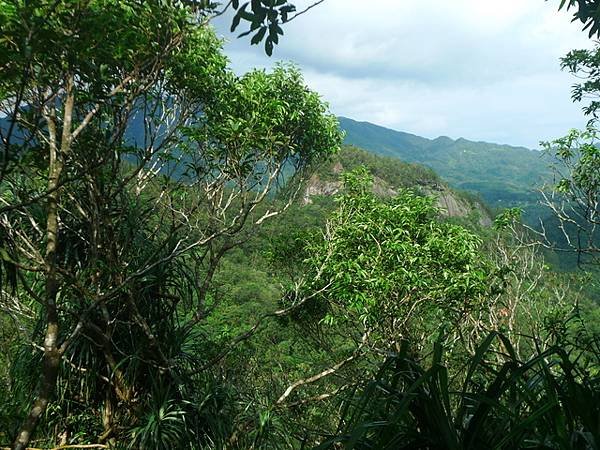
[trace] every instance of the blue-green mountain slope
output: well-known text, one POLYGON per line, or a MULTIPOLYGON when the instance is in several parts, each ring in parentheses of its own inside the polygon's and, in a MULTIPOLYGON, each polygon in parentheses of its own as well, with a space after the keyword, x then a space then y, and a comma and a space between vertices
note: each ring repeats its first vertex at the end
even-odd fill
POLYGON ((429 139, 407 133, 396 131, 366 122, 360 122, 340 116, 340 126, 346 133, 345 143, 363 148, 380 155, 397 157, 403 161, 422 164, 431 168, 454 187, 479 194, 491 207, 533 206, 538 200, 537 190, 546 183, 552 182, 552 173, 549 167, 551 161, 549 157, 538 151, 522 147, 470 141, 462 138, 455 140, 448 137, 429 139))

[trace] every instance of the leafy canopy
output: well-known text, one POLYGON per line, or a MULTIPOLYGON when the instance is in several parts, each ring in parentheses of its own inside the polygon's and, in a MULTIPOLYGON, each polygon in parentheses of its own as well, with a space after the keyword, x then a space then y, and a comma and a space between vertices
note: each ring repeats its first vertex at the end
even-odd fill
POLYGON ((373 330, 381 339, 390 340, 403 337, 416 330, 418 321, 432 314, 447 323, 455 323, 465 314, 479 306, 489 289, 491 270, 478 251, 481 241, 477 236, 459 226, 437 221, 432 198, 419 196, 408 190, 401 191, 399 195, 388 201, 377 198, 369 188, 371 179, 364 168, 345 174, 346 193, 338 199, 338 207, 321 242, 310 243, 306 263, 308 284, 307 291, 319 293, 317 300, 325 305, 324 321, 330 323, 351 323, 366 331, 373 330))

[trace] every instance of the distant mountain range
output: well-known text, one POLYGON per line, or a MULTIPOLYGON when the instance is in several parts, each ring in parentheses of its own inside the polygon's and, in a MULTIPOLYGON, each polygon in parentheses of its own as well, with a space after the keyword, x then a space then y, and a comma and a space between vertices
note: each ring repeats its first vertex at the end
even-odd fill
POLYGON ((343 117, 339 117, 340 126, 346 133, 345 143, 365 149, 379 155, 396 157, 404 161, 428 166, 454 187, 478 194, 492 207, 499 208, 534 205, 538 198, 537 189, 552 180, 552 173, 549 167, 552 159, 541 152, 522 147, 470 141, 462 138, 455 140, 448 137, 439 137, 433 140, 407 133, 393 130, 367 122, 360 122, 343 117))
MULTIPOLYGON (((524 207, 533 221, 537 222, 536 204, 538 199, 537 189, 545 183, 552 181, 552 174, 549 168, 550 158, 537 151, 521 147, 470 141, 462 138, 455 140, 448 137, 439 137, 433 140, 407 133, 393 130, 367 122, 360 122, 344 117, 339 117, 340 126, 346 133, 345 143, 367 150, 377 155, 397 158, 405 162, 421 164, 433 170, 454 188, 477 194, 492 208, 504 208, 514 206, 524 207)), ((138 121, 133 120, 127 135, 131 142, 143 142, 143 125, 138 121)), ((0 128, 5 128, 8 122, 5 118, 0 118, 0 128)))

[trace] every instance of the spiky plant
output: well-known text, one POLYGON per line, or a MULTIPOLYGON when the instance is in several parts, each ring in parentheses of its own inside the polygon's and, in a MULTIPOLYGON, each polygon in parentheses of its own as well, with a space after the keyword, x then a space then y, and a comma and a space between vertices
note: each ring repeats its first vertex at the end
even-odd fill
POLYGON ((600 378, 597 372, 600 355, 597 345, 590 354, 591 348, 572 347, 568 350, 557 345, 525 361, 518 360, 509 341, 500 335, 490 334, 470 360, 460 383, 448 377, 448 370, 443 363, 443 349, 437 344, 430 367, 409 357, 405 346, 403 351, 389 358, 382 366, 376 377, 362 389, 354 391, 342 405, 341 416, 337 435, 328 439, 317 448, 322 450, 342 446, 349 449, 507 449, 535 448, 596 449, 600 444, 600 378), (493 357, 495 340, 505 347, 502 364, 487 362, 493 357), (595 370, 591 371, 577 360, 583 352, 595 358, 595 370))

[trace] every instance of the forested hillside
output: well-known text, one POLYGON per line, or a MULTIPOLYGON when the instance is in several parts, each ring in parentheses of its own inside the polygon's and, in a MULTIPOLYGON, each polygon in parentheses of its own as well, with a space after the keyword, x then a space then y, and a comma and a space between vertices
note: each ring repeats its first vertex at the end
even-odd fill
POLYGON ((519 147, 479 142, 475 142, 462 138, 455 140, 443 136, 432 140, 410 134, 392 130, 366 122, 359 122, 340 116, 340 126, 346 133, 345 142, 368 150, 381 155, 396 157, 404 161, 419 163, 431 168, 454 187, 477 193, 493 208, 503 208, 535 204, 539 198, 538 190, 552 181, 552 171, 550 166, 554 159, 542 152, 519 147))
POLYGON ((378 156, 359 148, 346 146, 326 164, 322 164, 308 180, 304 189, 304 204, 311 203, 314 196, 332 196, 340 193, 343 186, 341 177, 342 173, 352 171, 365 166, 373 177, 373 193, 385 198, 394 197, 403 189, 410 189, 423 196, 432 196, 435 200, 435 206, 439 209, 441 216, 462 219, 467 223, 483 226, 491 226, 494 214, 481 199, 464 191, 460 192, 452 189, 432 170, 424 166, 403 162, 395 158, 378 156))
MULTIPOLYGON (((549 247, 568 248, 570 241, 577 240, 577 226, 570 224, 563 226, 569 237, 566 237, 560 222, 553 211, 544 195, 550 195, 556 172, 564 169, 554 156, 551 148, 541 151, 530 150, 525 148, 471 141, 462 138, 455 140, 445 137, 430 140, 422 137, 392 130, 366 122, 359 122, 346 118, 339 118, 341 127, 345 133, 345 142, 363 147, 373 153, 421 164, 432 169, 452 187, 479 196, 495 213, 505 208, 518 208, 522 210, 521 216, 523 221, 536 232, 543 232, 549 247)), ((546 256, 553 266, 562 270, 573 270, 577 267, 578 257, 575 253, 557 252, 546 249, 546 256)))
MULTIPOLYGON (((214 2, 169 0, 0 0, 0 449, 23 450, 84 448, 126 450, 267 449, 595 449, 600 447, 600 313, 595 273, 600 267, 600 153, 594 124, 547 144, 547 152, 562 165, 544 198, 564 239, 561 245, 523 224, 518 209, 490 210, 476 192, 493 201, 493 206, 521 204, 531 195, 530 181, 547 175, 533 151, 442 138, 432 141, 342 119, 342 126, 367 149, 344 145, 340 124, 320 94, 308 87, 298 66, 284 64, 240 74, 234 73, 210 22, 221 16, 269 56, 283 42, 288 23, 322 5, 319 1, 301 10, 283 0, 214 2), (575 255, 586 271, 556 272, 543 257, 546 248, 575 255), (484 186, 470 186, 466 179, 479 176, 491 180, 484 186)), ((598 94, 600 49, 575 53, 564 64, 592 78, 576 92, 598 94)), ((596 1, 562 1, 598 38, 600 10, 596 1)))

